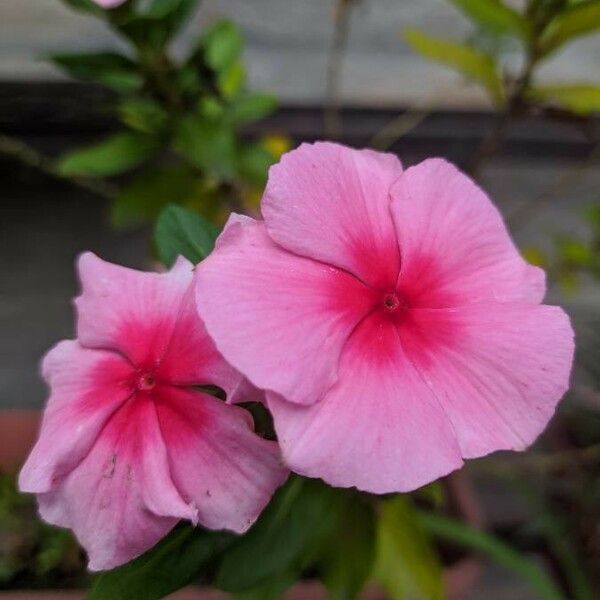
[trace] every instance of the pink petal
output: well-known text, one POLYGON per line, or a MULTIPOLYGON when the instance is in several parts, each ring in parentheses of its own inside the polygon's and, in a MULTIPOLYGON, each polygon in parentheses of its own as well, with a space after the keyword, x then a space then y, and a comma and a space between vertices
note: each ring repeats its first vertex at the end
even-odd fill
POLYGON ((323 396, 335 380, 340 352, 351 331, 373 304, 373 293, 355 278, 336 268, 290 254, 273 243, 265 232, 263 224, 249 220, 232 222, 224 233, 217 249, 199 265, 197 275, 197 304, 208 331, 225 358, 258 388, 270 390, 282 395, 292 402, 313 403, 323 396))
POLYGON ((322 478, 331 485, 344 487, 355 486, 359 489, 375 493, 384 493, 410 491, 436 479, 461 466, 462 461, 451 425, 432 393, 404 354, 394 324, 379 313, 374 313, 365 319, 352 335, 342 355, 339 380, 323 400, 311 406, 293 405, 272 394, 267 395, 284 458, 291 469, 303 475, 322 478))
POLYGON ((245 532, 256 519, 275 491, 287 479, 288 471, 283 467, 277 443, 262 439, 254 433, 251 415, 243 409, 226 404, 207 394, 175 388, 166 388, 160 390, 160 400, 157 405, 160 424, 168 450, 173 480, 186 499, 198 510, 198 521, 208 528, 232 530, 239 533, 245 532))
POLYGON ((390 214, 390 186, 402 174, 402 167, 396 156, 365 150, 355 150, 335 143, 322 142, 313 144, 303 144, 298 148, 284 155, 279 163, 270 169, 268 182, 262 202, 262 210, 269 235, 288 250, 347 270, 366 282, 379 287, 393 289, 399 266, 399 258, 396 237, 390 214))
POLYGON ((510 238, 500 214, 481 189, 453 166, 441 159, 429 159, 407 170, 392 188, 392 208, 401 252, 402 268, 398 284, 411 305, 431 308, 460 305, 483 301, 520 301, 532 303, 540 303, 545 291, 544 272, 526 263, 520 256, 510 238))
POLYGON ((39 496, 40 514, 49 522, 72 529, 89 556, 89 569, 94 570, 109 569, 129 561, 152 547, 182 518, 196 521, 196 509, 181 498, 171 479, 167 455, 153 401, 147 397, 140 395, 129 401, 111 418, 87 456, 76 468, 55 484, 54 490, 39 496))
POLYGON ((49 491, 57 479, 69 472, 84 459, 111 415, 124 403, 131 393, 129 382, 132 370, 130 365, 120 356, 111 352, 82 348, 76 341, 62 341, 49 351, 43 361, 42 368, 43 376, 51 388, 51 394, 46 407, 38 440, 20 474, 19 483, 21 491, 36 493, 49 491))
POLYGON ((89 252, 79 256, 78 269, 83 293, 75 300, 78 316, 77 326, 78 338, 81 344, 88 347, 117 350, 138 366, 155 364, 161 360, 170 344, 185 294, 193 280, 193 265, 183 258, 179 259, 170 272, 162 274, 138 271, 106 262, 89 252))
POLYGON ((498 304, 490 303, 443 310, 420 309, 411 311, 411 319, 399 327, 401 339, 408 356, 438 399, 453 424, 464 458, 474 458, 499 449, 522 450, 532 443, 543 430, 554 412, 556 405, 568 387, 574 347, 573 332, 566 314, 558 307, 521 304, 498 304))

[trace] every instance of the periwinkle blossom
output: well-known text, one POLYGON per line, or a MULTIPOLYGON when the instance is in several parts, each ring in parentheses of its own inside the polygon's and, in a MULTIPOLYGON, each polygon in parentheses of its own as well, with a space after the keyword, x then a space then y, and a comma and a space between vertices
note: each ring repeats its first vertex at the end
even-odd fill
POLYGON ((222 355, 254 384, 265 390, 284 458, 291 469, 306 476, 319 477, 336 486, 351 486, 377 493, 413 490, 460 467, 464 460, 502 449, 522 450, 532 443, 546 426, 568 385, 574 346, 570 321, 561 308, 541 304, 546 289, 543 271, 524 262, 513 244, 498 211, 480 188, 452 165, 442 159, 429 159, 404 171, 396 156, 327 143, 300 146, 271 168, 262 206, 264 222, 233 216, 212 255, 200 265, 197 280, 197 302, 208 331, 222 355))
POLYGON ((89 568, 95 570, 112 568, 148 550, 182 518, 212 528, 244 532, 252 524, 286 476, 276 443, 257 437, 250 414, 191 386, 220 386, 233 402, 250 385, 220 357, 197 314, 193 292, 193 265, 181 258, 167 274, 144 273, 106 263, 88 252, 78 259, 82 293, 75 301, 78 315, 76 340, 60 341, 43 359, 42 373, 51 390, 38 440, 20 474, 20 490, 37 494, 41 516, 50 523, 71 528, 89 555, 89 568))

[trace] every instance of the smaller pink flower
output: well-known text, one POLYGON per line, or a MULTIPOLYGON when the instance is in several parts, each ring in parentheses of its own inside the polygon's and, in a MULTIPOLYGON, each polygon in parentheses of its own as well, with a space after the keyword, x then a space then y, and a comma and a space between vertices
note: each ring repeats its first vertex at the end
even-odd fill
POLYGON ((288 473, 281 465, 277 444, 256 436, 249 413, 192 387, 212 384, 223 389, 231 403, 248 384, 218 353, 197 313, 193 292, 193 265, 181 257, 168 274, 138 272, 104 262, 89 252, 79 258, 79 271, 83 292, 76 300, 78 339, 61 341, 44 358, 41 371, 51 390, 38 440, 20 474, 20 490, 37 494, 41 517, 53 524, 71 528, 89 555, 91 570, 108 569, 126 562, 150 548, 183 518, 213 529, 227 529, 242 533, 252 524, 288 473))
POLYGON ((116 8, 120 6, 126 2, 128 0, 93 0, 93 2, 102 8, 107 9, 111 9, 116 8))

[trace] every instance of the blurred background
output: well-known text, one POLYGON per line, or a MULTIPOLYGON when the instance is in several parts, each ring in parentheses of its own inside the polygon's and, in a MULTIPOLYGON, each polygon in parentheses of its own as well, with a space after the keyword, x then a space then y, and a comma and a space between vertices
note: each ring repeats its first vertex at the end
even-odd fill
MULTIPOLYGON (((414 502, 446 503, 448 512, 470 528, 466 532, 429 531, 448 597, 472 599, 595 598, 600 585, 600 4, 597 0, 471 0, 204 0, 200 2, 140 0, 134 20, 127 12, 132 1, 111 11, 100 10, 89 0, 2 0, 0 7, 0 167, 2 202, 0 225, 0 586, 0 598, 19 590, 81 588, 87 585, 81 554, 69 534, 39 524, 32 501, 14 492, 14 475, 34 437, 46 392, 37 372, 40 357, 56 340, 74 335, 70 299, 77 293, 72 260, 86 248, 108 260, 143 269, 171 259, 153 245, 153 233, 178 215, 191 213, 220 225, 231 209, 256 212, 268 166, 300 141, 327 138, 396 152, 407 167, 429 156, 444 156, 472 174, 500 207, 523 254, 548 271, 548 302, 564 305, 576 326, 578 353, 571 391, 535 449, 520 455, 497 455, 476 461, 414 502), (555 597, 530 582, 541 573, 553 582, 555 597)), ((417 582, 403 598, 437 598, 417 582)), ((403 568, 417 572, 430 558, 409 555, 403 568)), ((319 597, 319 588, 311 587, 296 597, 319 597)))

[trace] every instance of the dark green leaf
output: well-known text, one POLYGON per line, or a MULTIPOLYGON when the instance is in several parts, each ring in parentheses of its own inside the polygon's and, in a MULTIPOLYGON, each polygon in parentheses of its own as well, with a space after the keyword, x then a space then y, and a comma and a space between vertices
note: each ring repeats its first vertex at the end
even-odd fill
POLYGON ((231 542, 234 536, 224 532, 216 532, 193 528, 189 525, 180 525, 155 547, 138 558, 123 566, 100 575, 96 579, 88 596, 89 600, 158 600, 194 581, 206 565, 231 542))
POLYGON ((309 480, 293 476, 276 494, 257 522, 244 537, 240 538, 230 549, 224 558, 217 573, 216 585, 225 591, 238 592, 252 590, 277 578, 292 574, 296 575, 321 554, 324 541, 330 536, 336 521, 335 516, 339 503, 339 492, 317 480, 309 480))
POLYGON ((541 36, 540 45, 542 55, 547 55, 554 51, 567 42, 581 36, 588 35, 600 30, 600 0, 587 0, 589 1, 579 3, 559 13, 549 24, 541 36))
POLYGON ((193 164, 209 174, 225 179, 231 179, 235 173, 236 145, 233 129, 223 119, 212 119, 196 113, 182 119, 177 129, 175 139, 175 148, 193 164))
POLYGON ((461 11, 478 25, 495 33, 504 34, 509 33, 517 36, 523 39, 527 39, 530 34, 530 28, 528 22, 520 13, 510 6, 499 0, 451 0, 461 11))
POLYGON ((461 547, 480 552, 487 555, 498 564, 516 573, 529 583, 537 592, 541 600, 564 600, 564 597, 549 577, 530 560, 503 542, 481 531, 473 529, 462 523, 442 516, 419 511, 417 520, 422 527, 432 535, 453 543, 461 547))
POLYGON ((240 149, 238 159, 238 171, 240 176, 248 182, 258 186, 263 186, 266 182, 269 167, 278 160, 261 142, 257 142, 247 145, 243 145, 240 149))
POLYGON ((441 600, 444 596, 441 564, 435 549, 431 542, 427 533, 418 521, 416 512, 409 497, 403 494, 383 503, 378 524, 377 555, 374 573, 376 578, 387 592, 392 600, 441 600))
POLYGON ((77 11, 100 14, 102 10, 96 3, 91 0, 63 0, 63 3, 67 5, 77 11))
POLYGON ((131 128, 144 133, 158 133, 164 129, 168 120, 168 116, 166 112, 158 103, 146 98, 131 98, 122 102, 119 106, 119 114, 122 121, 131 128))
POLYGON ((138 133, 128 132, 122 132, 114 135, 97 144, 65 154, 60 159, 57 166, 60 173, 66 176, 79 176, 102 177, 116 175, 127 171, 139 165, 157 151, 159 145, 156 139, 138 133))
POLYGON ((226 70, 239 60, 243 46, 243 38, 238 26, 231 21, 226 20, 222 20, 211 26, 204 34, 202 39, 202 43, 205 50, 205 59, 207 64, 213 69, 218 72, 226 70))
POLYGON ((95 81, 121 92, 131 92, 140 89, 142 85, 142 78, 136 70, 136 64, 128 58, 119 54, 111 52, 102 52, 98 53, 66 54, 51 55, 50 60, 56 65, 71 76, 78 79, 95 81))
POLYGON ((155 167, 145 170, 137 176, 121 190, 113 204, 111 210, 113 224, 119 228, 139 224, 145 221, 155 219, 167 203, 179 204, 193 194, 196 178, 189 168, 181 167, 155 167))
POLYGON ((320 570, 322 579, 330 593, 330 597, 334 600, 347 600, 357 597, 370 575, 374 560, 375 552, 376 528, 375 516, 372 506, 357 494, 347 496, 338 517, 337 529, 330 537, 326 544, 324 553, 320 561, 321 566, 320 570))
POLYGON ((587 115, 591 113, 600 111, 600 85, 586 84, 572 84, 568 85, 560 85, 536 86, 528 89, 528 95, 535 100, 553 103, 574 113, 582 115, 587 115))
POLYGON ((267 116, 273 112, 277 105, 277 101, 275 97, 268 94, 255 93, 245 95, 237 99, 230 108, 230 117, 234 123, 243 123, 258 120, 267 116))
POLYGON ((410 46, 425 57, 450 66, 462 73, 465 77, 481 84, 485 87, 495 104, 499 105, 503 104, 503 88, 494 60, 487 54, 468 45, 430 36, 418 30, 405 31, 405 39, 410 46))
POLYGON ((218 234, 218 228, 199 215, 181 206, 169 205, 161 213, 156 223, 155 230, 155 243, 161 262, 169 267, 173 264, 178 256, 184 256, 195 265, 208 256, 212 250, 218 234))

